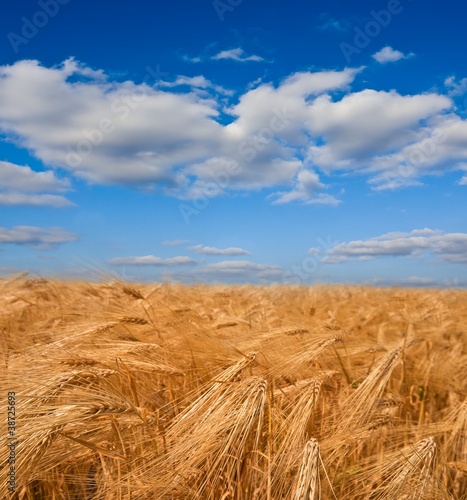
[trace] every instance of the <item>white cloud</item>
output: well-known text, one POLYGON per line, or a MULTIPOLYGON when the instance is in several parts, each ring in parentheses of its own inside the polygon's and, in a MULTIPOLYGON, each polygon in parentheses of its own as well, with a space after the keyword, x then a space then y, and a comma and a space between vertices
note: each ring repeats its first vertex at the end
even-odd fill
POLYGON ((377 168, 380 156, 395 150, 399 150, 415 140, 421 127, 420 122, 451 107, 451 101, 444 96, 433 94, 426 94, 411 96, 403 96, 394 91, 389 92, 368 90, 346 95, 341 101, 334 102, 328 95, 318 97, 309 108, 308 128, 312 134, 325 140, 325 144, 321 146, 310 146, 308 157, 323 169, 334 170, 344 169, 357 170, 360 166, 377 168))
POLYGON ((279 197, 272 204, 282 204, 294 201, 301 201, 307 204, 314 204, 337 205, 341 202, 330 194, 316 192, 326 187, 320 182, 319 177, 316 173, 307 170, 303 170, 298 173, 296 182, 293 190, 285 193, 277 193, 274 195, 279 197))
POLYGON ((107 81, 107 77, 104 71, 101 69, 96 70, 78 61, 71 57, 64 61, 62 65, 63 74, 67 76, 78 75, 83 76, 94 80, 103 82, 107 81))
POLYGON ((169 87, 169 88, 182 86, 186 86, 191 87, 196 89, 211 90, 211 89, 220 94, 228 95, 232 95, 233 91, 225 89, 221 86, 217 85, 213 83, 202 75, 191 77, 180 75, 172 82, 168 81, 162 81, 159 83, 159 87, 169 87))
POLYGON ((242 260, 236 261, 222 261, 197 268, 185 273, 174 273, 169 276, 184 281, 193 281, 213 282, 217 281, 236 282, 260 282, 267 283, 281 281, 285 275, 281 267, 277 265, 256 263, 251 261, 242 260))
POLYGON ((197 56, 192 57, 185 55, 183 55, 182 58, 184 61, 192 63, 198 63, 202 62, 202 58, 197 56))
POLYGON ((440 258, 443 262, 456 263, 467 263, 467 233, 446 233, 426 228, 419 230, 414 230, 409 233, 405 232, 399 232, 389 233, 366 240, 357 240, 339 244, 326 251, 327 256, 322 262, 333 263, 342 262, 353 259, 370 259, 378 257, 408 257, 420 256, 426 253, 432 253, 440 258))
POLYGON ((225 50, 220 52, 212 57, 213 60, 233 60, 239 62, 261 62, 265 60, 262 57, 255 55, 246 56, 244 50, 241 48, 233 48, 235 49, 225 50))
POLYGON ((321 261, 322 263, 329 264, 335 264, 345 262, 349 259, 348 258, 344 256, 337 256, 331 255, 333 256, 325 256, 321 261))
POLYGON ((0 205, 12 206, 15 205, 24 205, 41 207, 46 206, 60 208, 74 206, 74 204, 66 198, 62 196, 45 194, 26 194, 13 192, 11 193, 0 193, 0 205))
POLYGON ((33 170, 28 166, 21 166, 5 161, 0 161, 0 190, 9 190, 21 192, 29 192, 34 193, 50 191, 65 191, 69 189, 70 185, 69 181, 64 179, 58 179, 52 171, 37 172, 33 170))
POLYGON ((118 258, 111 259, 108 263, 117 266, 154 266, 162 270, 161 279, 174 280, 186 283, 207 282, 215 282, 262 283, 283 282, 287 275, 280 266, 271 264, 265 264, 244 260, 227 260, 200 266, 196 266, 196 261, 186 256, 181 256, 164 259, 153 255, 145 256, 118 258), (183 269, 190 266, 194 266, 188 269, 183 269))
POLYGON ((445 85, 449 90, 448 94, 451 96, 459 96, 464 95, 467 91, 467 78, 464 78, 459 81, 458 82, 454 76, 449 76, 451 77, 446 78, 444 82, 445 85))
POLYGON ((172 167, 205 157, 218 150, 222 140, 222 127, 214 119, 218 114, 216 102, 189 94, 178 94, 162 91, 145 84, 137 85, 132 82, 110 83, 101 80, 69 81, 72 70, 69 63, 53 68, 44 68, 35 61, 20 61, 13 65, 0 67, 0 127, 13 139, 17 139, 47 165, 65 167, 75 175, 94 183, 136 185, 148 187, 156 183, 175 185, 182 184, 185 180, 172 171, 172 167))
POLYGON ((192 265, 196 264, 196 261, 189 257, 185 256, 179 256, 167 258, 162 258, 157 256, 151 255, 145 256, 123 257, 117 257, 109 260, 109 264, 120 266, 132 265, 139 266, 179 266, 192 265))
POLYGON ((63 243, 73 242, 78 240, 77 236, 73 233, 67 232, 60 228, 53 227, 43 228, 32 226, 17 226, 11 229, 0 228, 0 244, 10 244, 30 246, 30 247, 41 250, 46 250, 51 249, 63 243))
POLYGON ((371 188, 375 191, 388 191, 415 186, 423 186, 422 182, 418 181, 418 180, 406 175, 399 176, 397 172, 385 172, 381 175, 373 177, 368 183, 375 185, 371 188))
POLYGON ((443 285, 443 283, 433 278, 427 277, 409 276, 411 277, 403 278, 388 279, 386 278, 377 278, 367 281, 366 284, 380 286, 389 286, 412 287, 430 287, 443 285))
POLYGON ((183 240, 180 239, 176 240, 166 240, 162 242, 162 245, 167 246, 176 246, 188 243, 190 241, 188 240, 183 240))
POLYGON ((211 272, 215 274, 230 275, 244 275, 253 274, 259 277, 263 277, 263 278, 275 276, 278 277, 283 275, 280 266, 267 264, 261 264, 249 261, 221 261, 223 262, 214 263, 204 267, 204 272, 211 272))
POLYGON ((395 62, 399 60, 408 58, 413 56, 415 54, 411 53, 405 55, 403 52, 396 50, 389 46, 386 46, 376 53, 371 56, 378 62, 382 64, 390 62, 395 62))
POLYGON ((243 248, 232 247, 221 249, 214 247, 205 246, 201 245, 197 245, 189 248, 200 254, 211 255, 218 255, 216 256, 223 255, 231 256, 240 255, 251 255, 251 253, 246 250, 242 249, 243 248))
MULTIPOLYGON (((419 183, 422 175, 459 170, 467 160, 467 123, 452 112, 453 104, 449 96, 432 93, 409 95, 367 89, 351 93, 349 86, 363 68, 347 68, 341 71, 300 72, 289 76, 278 84, 262 83, 245 91, 230 107, 225 108, 226 94, 204 77, 176 77, 175 82, 158 84, 108 81, 102 71, 95 71, 70 60, 57 67, 47 68, 34 61, 20 61, 10 66, 0 67, 0 130, 8 139, 26 148, 49 168, 65 168, 74 176, 93 183, 114 184, 152 189, 163 189, 167 194, 187 199, 203 197, 214 186, 221 186, 213 196, 236 190, 254 190, 269 188, 278 191, 272 198, 277 203, 297 202, 306 203, 337 204, 339 200, 323 190, 330 188, 319 179, 320 171, 334 175, 351 172, 366 176, 374 189, 398 188, 419 183), (414 151, 426 149, 427 141, 436 143, 420 160, 413 161, 414 151), (222 111, 230 120, 219 119, 222 111), (86 79, 75 79, 76 75, 87 75, 86 79), (229 165, 236 165, 235 172, 230 172, 229 165)), ((59 189, 66 189, 66 181, 55 179, 49 170, 39 181, 59 189)), ((25 193, 11 187, 6 194, 25 193)), ((22 176, 38 174, 24 171, 22 176)))
POLYGON ((315 101, 311 98, 330 91, 346 89, 362 69, 347 68, 341 71, 301 72, 293 74, 285 79, 276 88, 272 84, 264 83, 255 88, 248 91, 240 97, 239 102, 228 111, 237 119, 226 127, 227 131, 231 136, 246 139, 250 137, 250 143, 254 144, 255 135, 260 131, 277 131, 279 136, 290 141, 292 145, 307 143, 310 139, 303 135, 303 128, 309 118, 308 113, 310 105, 315 101))
POLYGON ((52 171, 37 172, 33 170, 28 166, 22 166, 4 161, 0 161, 0 205, 10 206, 15 205, 44 206, 48 206, 59 208, 75 205, 63 196, 48 194, 39 194, 47 191, 58 192, 63 192, 70 189, 70 182, 66 179, 58 179, 52 171))
POLYGON ((245 145, 245 151, 252 155, 252 161, 247 155, 244 160, 236 151, 232 151, 232 157, 214 157, 201 163, 197 163, 185 169, 187 173, 197 178, 189 187, 177 192, 180 197, 190 199, 202 198, 206 196, 220 195, 231 189, 253 190, 280 185, 289 185, 294 175, 301 166, 301 162, 293 157, 290 151, 286 151, 284 147, 274 142, 262 150, 256 150, 246 142, 240 142, 240 146, 245 145), (238 168, 232 169, 230 165, 238 165, 238 168), (232 174, 228 174, 232 170, 236 171, 232 174), (282 160, 281 155, 287 157, 282 160))
POLYGON ((414 138, 406 145, 396 152, 380 156, 373 161, 372 166, 374 172, 380 172, 370 179, 370 183, 375 184, 377 189, 389 189, 413 185, 420 185, 419 177, 424 174, 435 173, 439 175, 451 170, 465 171, 465 161, 467 157, 467 122, 452 114, 447 114, 441 117, 433 117, 428 124, 411 133, 414 138))
POLYGON ((404 287, 435 287, 444 289, 461 288, 467 287, 467 281, 456 278, 452 279, 439 280, 434 278, 428 277, 411 276, 404 278, 396 278, 392 279, 384 278, 376 278, 365 282, 365 284, 372 285, 381 286, 404 287))

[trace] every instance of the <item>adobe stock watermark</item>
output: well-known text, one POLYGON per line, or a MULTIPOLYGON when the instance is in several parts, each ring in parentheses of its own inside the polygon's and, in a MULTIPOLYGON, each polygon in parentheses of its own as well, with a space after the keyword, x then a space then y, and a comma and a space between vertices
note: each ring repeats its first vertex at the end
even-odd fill
MULTIPOLYGON (((190 223, 193 216, 197 215, 209 205, 210 199, 219 195, 230 185, 232 178, 239 175, 242 171, 240 164, 235 159, 227 162, 226 167, 209 176, 210 180, 200 187, 196 197, 189 203, 184 203, 179 205, 180 212, 186 224, 190 223)), ((238 153, 245 158, 245 162, 249 163, 253 162, 259 152, 263 150, 273 141, 276 134, 284 130, 295 116, 292 112, 290 114, 284 106, 282 111, 274 109, 273 114, 269 121, 268 127, 265 127, 249 139, 242 141, 237 148, 238 153)))
POLYGON ((394 17, 398 15, 404 10, 404 6, 402 5, 400 0, 389 0, 386 6, 386 8, 379 11, 373 10, 370 11, 371 20, 366 23, 363 28, 355 25, 354 30, 355 34, 353 39, 353 43, 343 42, 339 43, 339 47, 348 64, 350 63, 353 55, 358 54, 369 45, 374 38, 378 37, 382 30, 390 24, 394 17))
POLYGON ((39 32, 39 30, 45 27, 49 22, 53 18, 58 14, 62 6, 68 4, 71 0, 39 0, 37 4, 39 8, 30 18, 24 16, 21 18, 22 24, 20 34, 12 32, 7 33, 7 38, 11 45, 15 54, 18 54, 20 46, 28 44, 39 32))
POLYGON ((285 272, 282 281, 283 284, 296 285, 300 285, 305 283, 315 274, 322 264, 324 259, 327 255, 327 251, 336 246, 337 242, 333 241, 329 235, 324 239, 320 237, 316 238, 317 246, 309 250, 309 255, 303 259, 299 265, 293 265, 289 271, 285 272))
POLYGON ((211 3, 220 21, 224 21, 226 12, 233 12, 244 0, 215 0, 211 3))
POLYGON ((135 109, 148 97, 147 87, 152 87, 164 77, 168 76, 168 73, 162 72, 158 64, 155 71, 149 64, 145 69, 146 74, 143 80, 143 85, 139 85, 138 88, 142 92, 136 92, 120 95, 111 102, 110 107, 110 116, 102 117, 94 129, 83 129, 81 132, 83 138, 73 147, 67 146, 67 152, 65 160, 66 165, 70 168, 75 168, 81 165, 84 159, 91 154, 93 150, 104 142, 105 138, 113 133, 117 128, 119 123, 125 120, 131 113, 135 109))

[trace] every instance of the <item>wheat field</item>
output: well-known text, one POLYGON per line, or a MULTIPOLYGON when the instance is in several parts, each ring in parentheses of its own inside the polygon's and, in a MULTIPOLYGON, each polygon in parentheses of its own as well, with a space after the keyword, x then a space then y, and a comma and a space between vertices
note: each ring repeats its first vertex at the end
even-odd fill
MULTIPOLYGON (((1 330, 0 347, 2 402, 4 409, 8 392, 15 391, 17 413, 16 490, 11 499, 145 499, 274 500, 337 499, 342 500, 467 499, 467 291, 382 288, 351 286, 249 286, 105 283, 50 281, 21 275, 0 280, 1 330)), ((9 498, 7 448, 2 446, 0 498, 9 498)), ((2 435, 6 435, 6 409, 2 424, 2 435)))

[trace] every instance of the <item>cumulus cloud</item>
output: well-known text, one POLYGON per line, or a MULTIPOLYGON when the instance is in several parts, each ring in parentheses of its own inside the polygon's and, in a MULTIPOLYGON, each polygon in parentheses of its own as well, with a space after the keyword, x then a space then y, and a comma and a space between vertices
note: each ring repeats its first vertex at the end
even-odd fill
POLYGON ((277 86, 267 83, 263 83, 240 96, 238 104, 234 105, 229 111, 237 119, 226 127, 227 131, 234 136, 250 136, 262 130, 268 130, 272 133, 278 131, 280 135, 291 141, 291 145, 304 142, 303 127, 309 118, 308 111, 316 96, 333 91, 346 89, 362 69, 347 68, 341 71, 302 72, 293 74, 286 78, 277 86))
POLYGON ((395 153, 379 156, 373 163, 373 170, 375 174, 370 180, 370 184, 374 184, 373 189, 396 189, 400 187, 415 185, 420 185, 419 176, 432 172, 441 175, 447 171, 454 170, 465 170, 465 160, 467 156, 467 123, 452 113, 435 119, 428 125, 422 127, 413 134, 415 138, 395 153))
POLYGON ((211 255, 225 255, 229 256, 242 255, 251 255, 251 253, 246 250, 242 249, 243 248, 232 247, 221 249, 214 247, 199 245, 189 247, 189 248, 200 254, 211 255))
POLYGON ((376 170, 384 168, 381 158, 384 154, 402 149, 415 140, 421 127, 421 122, 451 107, 451 101, 447 97, 436 94, 427 94, 412 96, 403 96, 394 91, 389 92, 368 90, 346 95, 341 101, 333 101, 328 95, 318 97, 310 107, 308 125, 311 133, 324 139, 325 145, 312 145, 309 149, 309 159, 325 170, 376 170))
POLYGON ((60 228, 54 227, 44 228, 32 226, 17 226, 11 229, 0 228, 0 244, 9 244, 29 246, 30 247, 41 250, 46 250, 54 248, 61 244, 77 241, 78 237, 74 233, 67 232, 60 228))
POLYGON ((70 189, 70 182, 66 179, 60 179, 55 176, 54 172, 50 171, 38 172, 33 170, 28 166, 22 166, 4 161, 0 161, 0 205, 14 205, 49 206, 59 208, 74 205, 69 200, 62 196, 49 194, 36 194, 49 191, 56 192, 64 192, 70 189))
POLYGON ((21 166, 5 161, 0 161, 0 190, 6 190, 28 192, 34 193, 50 191, 65 191, 69 189, 70 185, 69 181, 64 179, 58 179, 52 171, 37 172, 33 170, 28 166, 21 166))
POLYGON ((439 257, 443 262, 454 263, 467 263, 467 233, 445 233, 439 231, 427 228, 419 230, 414 230, 410 232, 397 232, 389 233, 366 240, 357 240, 339 244, 328 250, 323 262, 328 263, 344 262, 350 260, 367 260, 379 257, 401 257, 420 256, 426 253, 431 253, 439 257))
MULTIPOLYGON (((66 169, 72 176, 95 183, 163 190, 170 195, 187 199, 218 195, 234 190, 256 190, 266 188, 278 191, 271 199, 277 203, 307 203, 338 204, 337 198, 325 190, 332 186, 332 177, 350 172, 366 176, 374 189, 398 188, 419 183, 420 176, 457 170, 467 161, 467 123, 453 112, 453 102, 448 96, 435 93, 410 95, 366 89, 352 93, 349 87, 363 68, 346 68, 341 71, 298 72, 275 84, 262 82, 225 104, 230 97, 202 75, 193 77, 177 76, 174 82, 154 82, 151 78, 143 83, 110 81, 102 71, 93 70, 70 59, 56 67, 45 67, 36 61, 19 61, 9 66, 0 66, 0 131, 10 140, 26 148, 47 167, 66 169), (322 171, 330 176, 330 185, 325 185, 320 178, 322 171), (213 195, 212 183, 218 188, 213 195), (221 119, 221 112, 230 120, 221 119)), ((56 186, 53 190, 65 189, 65 181, 57 180, 49 170, 37 182, 56 186)), ((25 193, 10 186, 8 193, 25 193)), ((24 177, 39 173, 22 171, 24 177)))
POLYGON ((228 50, 224 50, 213 56, 212 57, 213 60, 233 60, 239 62, 261 62, 265 60, 262 57, 254 55, 247 56, 242 48, 235 48, 228 50))
POLYGON ((20 61, 13 65, 0 68, 0 125, 4 132, 14 137, 21 137, 21 143, 46 164, 67 168, 75 175, 95 183, 151 186, 156 183, 176 185, 184 181, 172 169, 176 164, 180 165, 210 155, 211 151, 218 151, 222 127, 213 119, 218 115, 217 104, 208 99, 198 98, 189 93, 180 94, 165 92, 147 84, 136 85, 132 82, 111 83, 97 79, 72 81, 69 77, 82 74, 81 69, 76 68, 73 74, 69 64, 47 69, 35 61, 20 61))
POLYGON ((145 256, 121 257, 113 258, 109 260, 109 264, 119 266, 135 265, 136 266, 179 266, 192 265, 196 264, 196 261, 189 257, 185 256, 178 256, 167 258, 163 258, 152 255, 145 256))
POLYGON ((333 196, 325 193, 316 193, 326 186, 320 181, 317 173, 306 170, 302 170, 297 176, 295 187, 289 192, 274 194, 279 197, 272 203, 277 204, 281 204, 293 201, 302 201, 308 204, 338 205, 341 202, 333 196))
POLYGON ((405 55, 403 52, 396 50, 389 46, 386 46, 372 56, 376 61, 382 64, 390 62, 395 62, 399 60, 408 58, 413 56, 415 54, 411 53, 405 55))

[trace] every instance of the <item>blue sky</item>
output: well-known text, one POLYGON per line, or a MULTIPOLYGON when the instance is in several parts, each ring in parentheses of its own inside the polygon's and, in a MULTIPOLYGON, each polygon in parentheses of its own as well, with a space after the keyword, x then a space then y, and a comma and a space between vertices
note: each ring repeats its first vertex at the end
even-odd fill
POLYGON ((25 270, 45 276, 94 277, 107 273, 133 280, 179 280, 184 282, 271 283, 364 283, 421 286, 465 286, 467 257, 467 70, 465 66, 465 7, 457 2, 420 2, 408 0, 315 3, 245 0, 148 3, 137 0, 129 4, 67 0, 46 0, 13 3, 0 20, 0 273, 5 274, 25 270))

